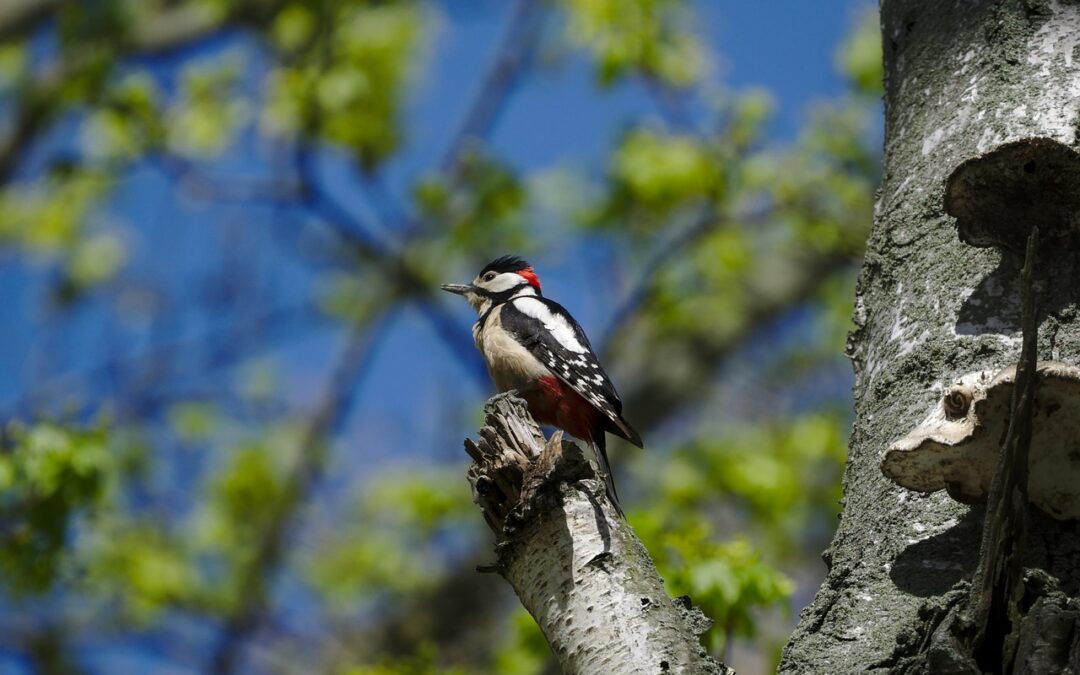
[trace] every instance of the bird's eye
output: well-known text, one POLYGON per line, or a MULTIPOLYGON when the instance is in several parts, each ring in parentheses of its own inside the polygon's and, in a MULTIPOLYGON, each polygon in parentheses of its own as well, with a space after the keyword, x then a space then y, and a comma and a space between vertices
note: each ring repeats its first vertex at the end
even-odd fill
POLYGON ((496 276, 494 272, 489 272, 483 276, 483 280, 485 281, 489 281, 493 280, 496 276))

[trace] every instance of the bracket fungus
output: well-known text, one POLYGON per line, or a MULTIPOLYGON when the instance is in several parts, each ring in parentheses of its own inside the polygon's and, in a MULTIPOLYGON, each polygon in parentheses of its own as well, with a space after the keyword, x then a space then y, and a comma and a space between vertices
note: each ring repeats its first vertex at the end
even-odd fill
POLYGON ((1050 138, 1032 137, 1006 143, 984 154, 965 161, 954 170, 946 181, 944 204, 946 212, 956 218, 959 238, 973 247, 996 247, 1022 254, 1028 234, 1037 225, 1043 245, 1049 245, 1080 229, 1080 154, 1071 147, 1050 138))
MULTIPOLYGON (((987 497, 1008 423, 1011 396, 1017 372, 1014 365, 998 372, 980 371, 964 375, 949 387, 926 419, 906 436, 892 444, 882 456, 881 467, 884 474, 901 486, 921 492, 930 492, 945 489, 952 498, 964 503, 978 503, 987 497)), ((1059 362, 1045 361, 1037 364, 1038 387, 1032 417, 1032 437, 1028 462, 1028 491, 1032 504, 1058 520, 1080 519, 1080 368, 1059 362)))

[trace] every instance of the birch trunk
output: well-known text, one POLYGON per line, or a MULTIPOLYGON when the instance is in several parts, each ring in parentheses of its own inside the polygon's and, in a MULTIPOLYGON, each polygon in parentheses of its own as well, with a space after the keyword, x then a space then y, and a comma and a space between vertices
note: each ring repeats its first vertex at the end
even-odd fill
POLYGON ((564 674, 624 675, 670 673, 733 675, 733 671, 710 659, 698 638, 712 623, 685 598, 669 599, 653 562, 629 526, 608 501, 604 485, 576 445, 563 441, 559 432, 547 443, 520 399, 501 394, 489 401, 479 444, 466 441, 466 449, 475 461, 468 473, 476 501, 497 538, 496 563, 489 571, 497 571, 512 585, 523 605, 537 620, 564 674))
MULTIPOLYGON (((996 249, 976 249, 959 241, 955 220, 942 207, 946 180, 959 165, 1017 140, 1037 138, 1077 149, 1080 132, 1080 4, 1061 0, 883 0, 881 7, 886 79, 885 167, 858 292, 849 353, 854 363, 856 420, 851 437, 842 517, 831 547, 824 555, 829 574, 784 651, 781 673, 963 673, 983 670, 944 629, 969 596, 971 575, 978 565, 985 507, 958 504, 942 492, 919 494, 891 484, 878 469, 883 450, 918 424, 941 397, 942 386, 972 371, 1000 369, 1016 363, 1020 349, 1020 260, 996 249)), ((1033 510, 1025 548, 1021 551, 1025 594, 1019 606, 1024 614, 1012 628, 1017 654, 1014 673, 1080 672, 1080 529, 1075 522, 1055 522, 1033 510)), ((1039 358, 1080 363, 1080 269, 1075 242, 1064 242, 1039 262, 1044 282, 1039 315, 1039 358)))

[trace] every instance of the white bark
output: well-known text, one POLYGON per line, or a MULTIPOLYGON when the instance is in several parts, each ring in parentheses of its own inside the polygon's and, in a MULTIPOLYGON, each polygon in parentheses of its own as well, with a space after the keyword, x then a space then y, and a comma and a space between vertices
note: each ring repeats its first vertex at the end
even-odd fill
POLYGON ((474 463, 469 472, 475 499, 498 538, 496 570, 508 580, 545 635, 564 674, 625 674, 692 673, 729 674, 734 672, 710 659, 698 638, 712 623, 686 599, 670 599, 648 553, 607 499, 604 485, 575 444, 563 441, 559 432, 547 444, 520 399, 501 394, 490 401, 480 443, 465 442, 474 463))
MULTIPOLYGON (((940 630, 943 625, 957 627, 956 610, 968 602, 971 576, 979 561, 985 507, 960 505, 942 492, 922 494, 891 484, 878 470, 882 452, 916 426, 939 402, 944 387, 967 372, 1001 369, 1016 364, 1020 349, 1019 259, 995 249, 974 249, 959 240, 955 223, 943 206, 946 179, 962 164, 1011 142, 1035 138, 1077 149, 1080 144, 1080 4, 1060 0, 882 0, 882 16, 886 78, 885 168, 857 298, 850 352, 854 363, 856 416, 845 480, 844 512, 834 542, 824 556, 830 572, 787 647, 779 670, 785 673, 966 673, 979 671, 957 633, 940 630)), ((1011 629, 1019 644, 1015 672, 1078 672, 1080 663, 1080 524, 1058 522, 1033 511, 1022 558, 1025 616, 1011 629)), ((1059 242, 1040 258, 1039 358, 1080 364, 1080 319, 1076 310, 1080 281, 1075 242, 1059 242)))

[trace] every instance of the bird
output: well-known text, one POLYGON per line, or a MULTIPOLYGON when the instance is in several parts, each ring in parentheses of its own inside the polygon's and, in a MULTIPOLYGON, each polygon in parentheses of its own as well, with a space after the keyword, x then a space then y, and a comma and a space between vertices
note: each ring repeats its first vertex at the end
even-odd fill
POLYGON ((622 402, 612 382, 600 364, 583 329, 563 306, 543 296, 540 279, 531 264, 516 255, 503 255, 486 264, 470 284, 441 284, 441 290, 463 296, 479 316, 472 328, 474 342, 484 358, 491 379, 500 393, 515 390, 526 403, 530 413, 537 423, 556 427, 589 444, 594 448, 609 499, 619 514, 623 514, 607 457, 605 433, 612 433, 641 448, 643 444, 640 436, 622 416, 622 402))

